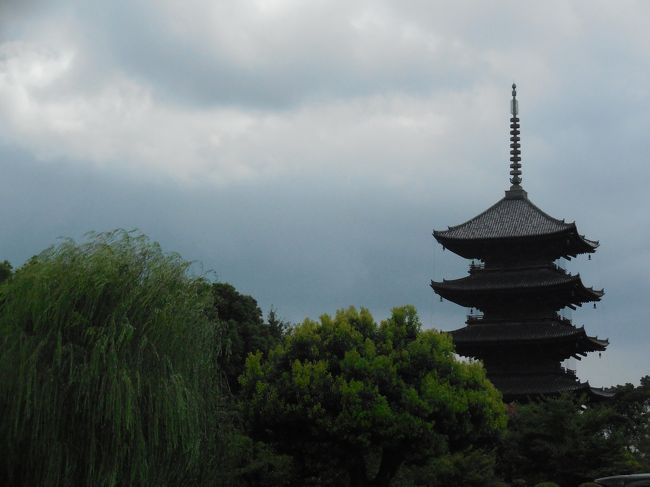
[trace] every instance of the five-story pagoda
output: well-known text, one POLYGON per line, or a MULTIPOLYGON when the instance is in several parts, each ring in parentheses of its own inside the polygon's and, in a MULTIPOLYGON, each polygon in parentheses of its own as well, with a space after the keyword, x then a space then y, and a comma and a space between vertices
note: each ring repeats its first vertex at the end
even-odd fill
POLYGON ((548 215, 531 202, 521 185, 521 167, 517 89, 513 83, 510 126, 511 186, 502 199, 477 216, 460 225, 433 232, 435 239, 445 248, 472 261, 467 277, 430 283, 433 290, 442 297, 463 306, 477 310, 482 314, 470 315, 464 327, 451 332, 458 354, 482 360, 490 379, 503 394, 506 401, 519 400, 543 395, 582 391, 593 394, 600 394, 586 383, 578 380, 575 373, 562 367, 562 361, 572 357, 578 359, 590 352, 605 350, 608 341, 587 336, 583 327, 577 328, 558 314, 565 307, 575 309, 585 303, 599 301, 604 293, 584 286, 579 275, 571 275, 553 263, 560 258, 570 259, 580 254, 595 252, 599 242, 588 240, 578 233, 575 223, 565 223, 548 215))

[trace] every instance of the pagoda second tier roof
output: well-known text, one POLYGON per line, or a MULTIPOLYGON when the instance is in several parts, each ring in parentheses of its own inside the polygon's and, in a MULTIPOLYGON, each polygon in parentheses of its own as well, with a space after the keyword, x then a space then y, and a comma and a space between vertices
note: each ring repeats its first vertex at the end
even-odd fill
POLYGON ((459 225, 450 227, 446 230, 438 231, 434 230, 433 235, 443 246, 467 258, 482 258, 474 250, 470 249, 472 242, 480 243, 516 239, 562 237, 562 244, 566 249, 566 254, 571 255, 594 252, 598 246, 598 242, 589 240, 578 234, 575 223, 569 223, 552 217, 540 209, 528 199, 524 190, 507 192, 506 196, 486 210, 475 217, 459 225))
POLYGON ((570 349, 567 356, 579 354, 584 356, 587 352, 601 351, 605 350, 609 343, 607 339, 603 340, 587 335, 583 327, 576 327, 564 320, 547 320, 508 321, 490 322, 484 323, 480 321, 450 332, 459 353, 463 355, 476 356, 476 352, 481 350, 485 352, 495 347, 517 347, 530 345, 537 346, 553 346, 562 343, 568 344, 570 349))
POLYGON ((475 272, 464 278, 439 282, 431 281, 431 286, 438 295, 463 306, 482 308, 481 303, 487 301, 494 302, 498 296, 524 296, 533 293, 539 297, 546 296, 551 297, 556 301, 565 301, 564 306, 599 300, 605 293, 601 290, 596 290, 584 286, 579 275, 572 275, 554 268, 546 267, 521 268, 510 270, 484 270, 475 272))

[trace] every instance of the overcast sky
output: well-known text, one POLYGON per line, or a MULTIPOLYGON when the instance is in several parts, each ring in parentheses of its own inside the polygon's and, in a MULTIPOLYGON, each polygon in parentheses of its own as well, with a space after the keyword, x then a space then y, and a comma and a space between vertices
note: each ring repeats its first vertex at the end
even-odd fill
POLYGON ((175 1, 113 0, 109 2, 0 0, 0 257, 18 265, 64 236, 82 239, 85 232, 137 228, 171 250, 256 298, 266 313, 272 305, 282 317, 293 322, 351 305, 368 307, 379 320, 395 305, 415 303, 426 326, 449 330, 462 326, 467 309, 434 299, 429 280, 464 276, 467 263, 436 245, 430 231, 466 221, 498 200, 508 185, 508 132, 510 84, 518 82, 522 130, 523 184, 531 200, 553 216, 577 222, 579 232, 602 243, 591 262, 582 257, 568 263, 569 270, 580 273, 586 286, 605 287, 606 295, 596 310, 587 306, 572 315, 592 335, 611 339, 608 351, 578 363, 579 376, 598 386, 635 381, 650 373, 648 301, 650 294, 650 165, 650 3, 627 1, 494 2, 261 0, 175 1))

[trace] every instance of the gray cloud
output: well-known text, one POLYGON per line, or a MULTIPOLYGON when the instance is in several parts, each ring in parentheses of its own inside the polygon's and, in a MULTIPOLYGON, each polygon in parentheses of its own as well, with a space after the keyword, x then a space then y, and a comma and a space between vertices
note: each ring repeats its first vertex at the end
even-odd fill
POLYGON ((650 103, 644 17, 650 8, 640 1, 621 4, 562 2, 519 8, 513 1, 486 6, 474 3, 309 2, 275 1, 249 2, 156 2, 54 2, 11 5, 0 14, 0 154, 3 237, 0 241, 0 256, 17 264, 64 236, 81 237, 85 231, 135 227, 257 298, 265 309, 275 305, 282 316, 295 321, 351 304, 367 306, 380 318, 394 305, 414 303, 426 324, 448 330, 461 326, 466 310, 434 299, 428 280, 464 275, 467 263, 435 246, 430 229, 460 223, 497 201, 507 184, 508 90, 514 76, 520 87, 525 186, 534 202, 554 216, 577 221, 580 231, 602 243, 593 261, 579 259, 568 267, 608 293, 597 309, 581 309, 572 316, 591 333, 612 339, 610 351, 579 366, 580 375, 599 385, 635 380, 649 372, 644 301, 650 289, 647 166, 650 103))

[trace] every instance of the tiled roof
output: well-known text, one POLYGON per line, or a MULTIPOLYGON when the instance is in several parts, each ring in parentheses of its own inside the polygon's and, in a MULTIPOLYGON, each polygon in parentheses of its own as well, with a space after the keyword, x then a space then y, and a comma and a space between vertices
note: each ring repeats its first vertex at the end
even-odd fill
POLYGON ((566 393, 586 393, 591 400, 607 400, 615 395, 611 392, 605 389, 591 387, 588 382, 580 382, 573 373, 567 372, 565 373, 532 374, 500 375, 496 374, 489 377, 490 381, 500 390, 503 395, 506 402, 525 399, 532 396, 548 395, 566 393))
MULTIPOLYGON (((505 197, 477 216, 459 225, 450 227, 446 230, 433 232, 436 238, 460 240, 485 239, 495 239, 537 236, 553 234, 565 231, 576 231, 575 223, 566 223, 562 220, 555 219, 544 212, 525 197, 515 198, 505 197)), ((585 239, 587 243, 597 246, 597 242, 592 242, 585 239)))
POLYGON ((567 373, 565 374, 534 374, 500 375, 490 375, 489 379, 502 393, 506 397, 546 394, 556 394, 564 392, 589 391, 590 387, 587 382, 580 383, 574 375, 567 373))
POLYGON ((587 336, 583 327, 578 328, 570 324, 554 320, 544 321, 507 322, 487 323, 477 323, 452 331, 451 333, 456 344, 470 343, 505 342, 531 342, 562 339, 575 337, 576 341, 589 341, 588 345, 596 350, 604 350, 608 344, 607 340, 600 340, 596 338, 587 336))
MULTIPOLYGON (((435 289, 466 291, 503 290, 514 289, 547 287, 575 283, 583 287, 579 274, 574 276, 570 274, 547 267, 536 268, 509 270, 486 270, 475 272, 464 278, 449 280, 444 279, 440 282, 432 281, 431 286, 435 289)), ((601 291, 593 291, 600 295, 601 291)))

